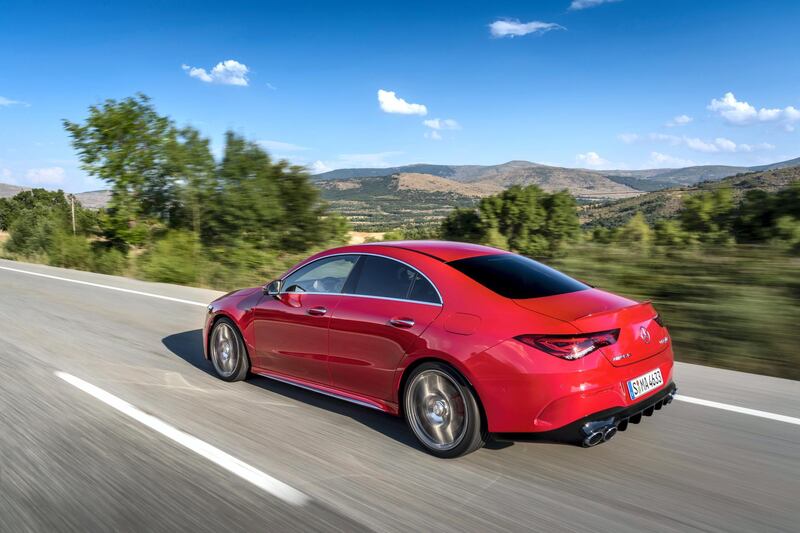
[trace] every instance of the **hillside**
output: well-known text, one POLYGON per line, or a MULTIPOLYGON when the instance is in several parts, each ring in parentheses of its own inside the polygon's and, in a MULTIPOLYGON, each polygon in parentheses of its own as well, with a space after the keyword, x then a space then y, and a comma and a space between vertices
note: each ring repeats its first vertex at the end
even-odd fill
MULTIPOLYGON (((85 207, 92 209, 97 209, 106 207, 110 199, 111 193, 107 190, 101 190, 97 191, 90 191, 73 194, 78 202, 85 207)), ((30 190, 32 187, 24 187, 13 185, 0 183, 0 198, 10 198, 23 191, 30 190)))
POLYGON ((97 209, 107 207, 111 197, 111 192, 107 190, 99 190, 97 191, 89 191, 75 194, 76 199, 85 207, 91 209, 97 209))
POLYGON ((735 199, 739 199, 749 190, 755 189, 773 192, 784 188, 800 179, 800 166, 739 174, 716 181, 703 182, 696 185, 668 189, 652 192, 633 198, 628 198, 601 205, 590 205, 581 207, 579 212, 582 224, 586 227, 593 227, 597 226, 614 227, 624 224, 637 212, 642 212, 651 224, 662 219, 676 217, 684 197, 720 187, 730 186, 733 190, 735 199))
POLYGON ((425 173, 400 173, 388 176, 374 176, 317 181, 316 185, 321 189, 323 199, 329 202, 332 208, 349 218, 356 229, 390 229, 394 227, 427 224, 441 220, 452 208, 475 205, 479 198, 495 194, 513 185, 525 185, 534 184, 549 192, 567 190, 579 199, 583 198, 592 200, 635 196, 643 193, 592 172, 579 172, 568 175, 558 168, 538 166, 534 168, 526 166, 515 172, 512 164, 495 166, 488 172, 481 172, 479 181, 462 169, 459 175, 462 181, 425 173))
POLYGON ((469 183, 489 181, 504 188, 512 184, 524 184, 533 183, 556 189, 583 190, 588 196, 590 192, 618 192, 607 184, 609 180, 625 187, 645 191, 650 191, 677 185, 688 185, 705 181, 722 179, 740 173, 800 166, 800 158, 765 165, 749 167, 718 165, 706 165, 681 168, 667 168, 632 170, 592 170, 551 166, 519 160, 497 165, 447 165, 417 164, 385 168, 352 168, 335 170, 313 176, 314 181, 337 180, 411 173, 432 175, 460 182, 469 183))
POLYGON ((317 183, 321 190, 322 198, 330 204, 331 208, 347 217, 355 230, 370 230, 391 229, 402 226, 429 224, 437 222, 443 218, 454 208, 475 205, 479 197, 489 194, 472 185, 465 185, 431 175, 421 174, 400 174, 391 176, 364 177, 356 179, 329 180, 317 183))
POLYGON ((596 197, 610 197, 627 193, 634 195, 637 191, 623 184, 610 180, 600 172, 582 169, 572 169, 542 165, 525 161, 512 161, 503 164, 487 166, 473 165, 435 165, 419 164, 379 169, 373 168, 336 170, 312 176, 317 183, 396 175, 426 175, 445 179, 453 182, 478 185, 481 190, 497 191, 513 185, 523 185, 536 184, 547 190, 551 191, 567 189, 577 196, 596 197))
POLYGON ((12 197, 26 189, 26 188, 14 185, 0 183, 0 198, 5 198, 12 197))

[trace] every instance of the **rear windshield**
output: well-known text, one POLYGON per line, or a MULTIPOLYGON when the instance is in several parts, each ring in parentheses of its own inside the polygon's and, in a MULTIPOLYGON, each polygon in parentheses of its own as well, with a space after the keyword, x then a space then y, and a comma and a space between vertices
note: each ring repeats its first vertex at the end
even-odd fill
POLYGON ((450 262, 448 264, 459 271, 498 294, 505 297, 515 299, 525 299, 557 295, 589 289, 590 287, 570 277, 531 259, 514 254, 501 254, 474 257, 450 262))

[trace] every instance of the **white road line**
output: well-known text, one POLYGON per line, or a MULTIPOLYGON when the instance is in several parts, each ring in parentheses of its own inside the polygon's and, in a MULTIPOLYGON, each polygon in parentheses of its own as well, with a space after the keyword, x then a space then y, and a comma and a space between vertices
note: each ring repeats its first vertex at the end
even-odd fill
POLYGON ((151 293, 139 291, 106 285, 45 274, 8 267, 0 266, 0 269, 52 279, 101 288, 139 295, 192 305, 201 306, 206 307, 207 303, 198 302, 151 293))
MULTIPOLYGON (((800 425, 800 418, 793 417, 742 407, 697 398, 680 395, 676 395, 675 399, 686 402, 704 406, 763 418, 787 423, 796 425, 800 425)), ((36 276, 107 289, 133 294, 193 305, 206 307, 206 303, 197 302, 150 293, 72 279, 1 266, 0 269, 36 276)))
POLYGON ((151 415, 145 413, 121 399, 85 381, 70 374, 58 371, 54 374, 61 379, 135 420, 152 429, 265 491, 292 505, 301 506, 309 502, 310 498, 301 492, 221 450, 195 437, 177 429, 151 415))
POLYGON ((793 417, 733 405, 696 398, 680 395, 676 395, 674 399, 686 402, 713 408, 754 416, 796 425, 800 425, 800 418, 793 417))

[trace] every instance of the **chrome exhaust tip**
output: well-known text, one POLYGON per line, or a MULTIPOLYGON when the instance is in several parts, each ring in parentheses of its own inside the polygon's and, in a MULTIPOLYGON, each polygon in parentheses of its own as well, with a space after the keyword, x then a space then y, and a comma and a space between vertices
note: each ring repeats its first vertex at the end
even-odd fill
POLYGON ((583 441, 583 447, 591 447, 595 446, 599 444, 603 441, 603 435, 604 435, 602 431, 596 431, 587 436, 583 441))
POLYGON ((612 426, 608 428, 607 428, 603 434, 603 439, 604 441, 608 441, 612 439, 616 434, 618 430, 616 426, 612 426))

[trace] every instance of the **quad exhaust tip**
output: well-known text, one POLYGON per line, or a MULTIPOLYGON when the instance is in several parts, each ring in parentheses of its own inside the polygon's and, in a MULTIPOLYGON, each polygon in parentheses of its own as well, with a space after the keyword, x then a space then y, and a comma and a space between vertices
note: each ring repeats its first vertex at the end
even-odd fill
POLYGON ((586 447, 591 447, 595 446, 603 441, 603 431, 596 431, 587 436, 584 440, 582 444, 586 447))
POLYGON ((641 420, 643 416, 652 416, 655 410, 659 409, 671 403, 676 395, 677 389, 674 389, 661 400, 655 404, 629 417, 619 420, 612 418, 588 422, 583 426, 582 431, 585 436, 582 442, 583 447, 592 447, 604 442, 611 440, 618 432, 626 430, 629 423, 638 424, 641 420))

